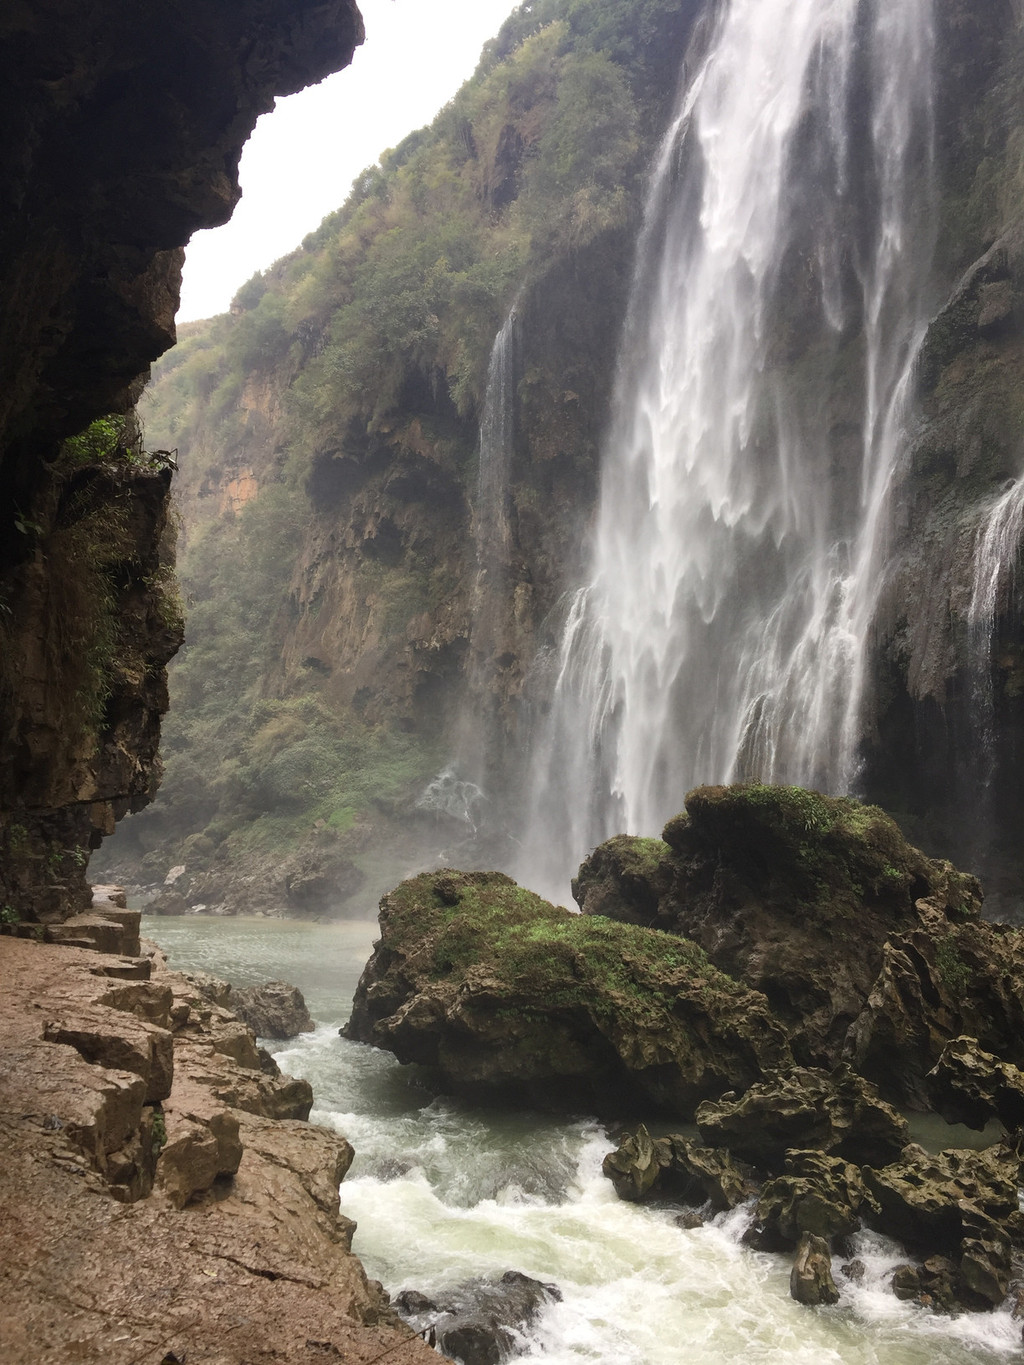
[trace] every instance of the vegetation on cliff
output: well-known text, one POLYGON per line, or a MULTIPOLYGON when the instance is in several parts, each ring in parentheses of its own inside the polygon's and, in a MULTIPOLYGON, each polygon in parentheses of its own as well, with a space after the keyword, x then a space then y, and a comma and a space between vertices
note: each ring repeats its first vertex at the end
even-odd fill
POLYGON ((640 7, 595 0, 549 0, 517 9, 482 56, 478 71, 429 127, 413 133, 359 178, 348 201, 293 253, 240 289, 229 315, 183 328, 180 344, 158 368, 144 407, 150 443, 178 451, 183 521, 179 568, 189 601, 188 638, 174 673, 174 710, 165 731, 166 781, 160 805, 118 842, 144 880, 183 860, 200 877, 193 900, 243 902, 231 873, 257 849, 279 859, 297 851, 352 860, 375 876, 373 834, 400 805, 407 809, 448 755, 444 740, 464 689, 476 564, 473 534, 479 427, 492 342, 516 297, 524 322, 516 392, 521 413, 512 472, 513 577, 524 646, 503 687, 520 688, 536 632, 562 587, 568 528, 589 501, 646 162, 669 101, 697 5, 648 0, 640 7))

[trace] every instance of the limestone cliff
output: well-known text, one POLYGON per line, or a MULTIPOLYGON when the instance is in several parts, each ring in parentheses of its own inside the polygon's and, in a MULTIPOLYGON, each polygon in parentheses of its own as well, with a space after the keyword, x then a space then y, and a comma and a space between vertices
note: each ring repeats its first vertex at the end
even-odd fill
MULTIPOLYGON (((553 652, 581 571, 648 166, 685 53, 693 70, 711 7, 655 1, 624 17, 621 5, 544 2, 512 16, 453 105, 366 171, 349 201, 294 253, 240 291, 231 316, 197 328, 160 371, 146 410, 155 440, 180 447, 193 637, 176 676, 182 710, 172 725, 167 805, 146 815, 113 853, 119 874, 154 881, 181 862, 195 879, 192 902, 300 909, 290 882, 320 876, 322 892, 305 909, 370 908, 381 885, 379 847, 386 834, 409 861, 388 868, 391 881, 428 853, 469 865, 510 866, 508 835, 525 803, 519 782, 524 747, 550 700, 553 652), (505 429, 495 447, 493 422, 502 392, 505 429), (502 376, 487 366, 505 333, 502 376), (231 632, 231 659, 213 646, 231 632)), ((1006 488, 1021 476, 1021 19, 1011 0, 936 5, 928 223, 921 225, 920 255, 929 322, 878 556, 879 589, 860 738, 858 792, 894 812, 921 846, 986 874, 989 913, 1014 912, 1024 798, 1019 535, 1007 546, 988 625, 980 629, 973 606, 981 536, 1006 488)), ((863 400, 864 306, 859 256, 878 231, 871 194, 850 193, 841 205, 843 325, 824 314, 807 260, 821 188, 810 165, 795 180, 792 233, 780 270, 766 363, 797 417, 815 431, 814 477, 828 482, 844 515, 862 495, 855 477, 871 420, 863 400)))
POLYGON ((169 474, 164 462, 145 458, 130 432, 102 450, 61 446, 99 417, 130 411, 152 360, 172 344, 183 246, 194 230, 226 221, 239 195, 236 172, 241 148, 256 119, 279 94, 290 93, 347 63, 363 33, 354 0, 253 0, 223 8, 193 2, 158 11, 118 1, 89 5, 73 0, 7 5, 0 20, 0 111, 6 135, 0 157, 0 293, 0 660, 0 912, 6 917, 59 919, 88 901, 83 872, 89 851, 125 810, 145 805, 160 775, 156 752, 159 716, 166 708, 165 665, 180 641, 180 619, 170 590, 172 550, 168 522, 169 474))

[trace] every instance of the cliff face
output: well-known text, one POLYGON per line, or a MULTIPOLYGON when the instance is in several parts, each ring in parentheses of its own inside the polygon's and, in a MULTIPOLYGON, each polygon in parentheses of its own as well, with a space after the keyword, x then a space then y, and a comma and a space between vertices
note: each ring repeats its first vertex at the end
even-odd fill
POLYGON ((1021 523, 1008 519, 997 559, 986 562, 985 535, 998 530, 999 509, 1024 472, 1024 408, 1022 402, 1024 295, 1024 231, 1020 109, 1024 78, 1020 8, 1007 2, 988 5, 961 3, 939 7, 936 147, 939 201, 935 312, 919 358, 916 414, 905 459, 899 469, 890 574, 880 612, 872 726, 865 737, 866 781, 873 798, 897 812, 921 842, 985 873, 989 911, 1019 914, 1021 871, 1019 832, 1024 814, 1024 710, 1021 705, 1022 620, 1020 611, 1021 523))
POLYGON ((253 0, 226 8, 190 3, 159 12, 119 1, 89 5, 65 0, 7 6, 0 20, 0 111, 6 135, 0 157, 0 287, 5 306, 0 324, 0 910, 6 918, 59 918, 88 902, 83 873, 88 851, 126 809, 145 805, 160 775, 155 750, 160 713, 167 708, 164 667, 181 638, 172 588, 167 469, 144 455, 129 433, 104 445, 61 446, 102 415, 129 412, 153 359, 172 344, 183 247, 194 230, 226 221, 238 197, 237 163, 246 136, 276 95, 292 92, 347 63, 363 32, 354 0, 253 0))
MULTIPOLYGON (((160 881, 172 864, 188 865, 193 901, 299 909, 288 879, 322 875, 322 896, 304 907, 328 912, 375 872, 373 849, 406 818, 392 881, 423 854, 507 867, 502 814, 521 814, 520 765, 527 736, 547 704, 567 590, 579 586, 648 167, 686 50, 696 57, 709 7, 654 2, 624 20, 617 5, 571 6, 548 0, 506 24, 474 79, 431 128, 413 135, 364 175, 350 201, 290 257, 240 291, 232 315, 195 329, 160 370, 146 409, 153 439, 181 449, 186 578, 194 604, 190 642, 176 676, 180 711, 170 725, 168 798, 113 845, 118 874, 160 881), (493 343, 512 313, 501 377, 487 367, 493 343), (239 895, 239 865, 254 873, 239 895)), ((895 475, 860 748, 860 792, 895 812, 918 843, 986 874, 992 909, 1020 871, 1017 834, 1024 814, 1024 726, 1018 540, 1007 543, 987 625, 978 623, 979 544, 1003 493, 1022 471, 1021 17, 1011 0, 961 0, 935 7, 934 149, 933 222, 921 225, 921 267, 931 320, 917 368, 908 437, 895 475)), ((810 161, 798 177, 766 364, 814 439, 815 477, 835 483, 837 504, 856 506, 865 430, 862 254, 878 229, 873 195, 849 193, 838 211, 846 323, 824 317, 807 259, 822 190, 810 161)))
MULTIPOLYGON (((478 73, 430 128, 413 134, 363 175, 350 200, 290 256, 241 289, 228 316, 189 328, 157 373, 142 409, 151 441, 179 449, 183 584, 192 608, 166 735, 168 776, 159 805, 125 827, 108 856, 132 880, 161 881, 171 866, 186 864, 192 903, 327 913, 357 891, 363 907, 447 841, 471 833, 470 820, 415 805, 433 777, 456 758, 462 782, 507 789, 528 674, 549 640, 558 599, 579 575, 643 195, 643 172, 658 139, 699 5, 656 0, 638 15, 548 0, 512 17, 483 55, 478 73), (510 337, 500 374, 491 350, 503 327, 510 337)), ((498 836, 481 857, 503 856, 498 836)))

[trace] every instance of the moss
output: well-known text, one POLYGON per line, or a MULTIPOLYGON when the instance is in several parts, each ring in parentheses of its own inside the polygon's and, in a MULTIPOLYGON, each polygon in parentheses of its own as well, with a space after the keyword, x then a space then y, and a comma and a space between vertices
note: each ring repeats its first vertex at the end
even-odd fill
POLYGON ((712 966, 701 948, 674 935, 590 916, 579 916, 547 902, 501 874, 445 872, 420 876, 404 883, 385 899, 388 941, 408 953, 421 941, 428 956, 428 974, 436 980, 475 969, 494 981, 494 994, 531 1002, 526 1008, 539 1010, 583 1008, 605 1015, 629 1015, 638 1026, 655 1027, 674 1006, 683 985, 688 991, 706 986, 721 994, 738 996, 744 989, 712 966))
POLYGON ((716 844, 726 861, 746 872, 773 895, 790 895, 832 920, 854 913, 865 898, 911 900, 926 893, 930 883, 930 864, 920 851, 908 844, 896 823, 883 810, 848 797, 836 798, 794 786, 745 785, 697 788, 686 800, 690 835, 704 845, 716 844))
POLYGON ((955 998, 961 998, 972 985, 973 972, 961 955, 956 933, 950 933, 938 941, 936 949, 936 965, 940 979, 955 998))

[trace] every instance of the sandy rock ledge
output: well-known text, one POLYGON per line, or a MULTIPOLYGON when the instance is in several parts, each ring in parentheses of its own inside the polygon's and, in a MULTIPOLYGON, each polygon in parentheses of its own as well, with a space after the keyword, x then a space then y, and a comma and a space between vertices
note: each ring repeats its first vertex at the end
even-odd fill
POLYGON ((393 1365, 438 1359, 397 1317, 350 1250, 353 1224, 338 1213, 337 1188, 353 1157, 344 1138, 303 1121, 313 1099, 307 1083, 281 1076, 257 1051, 252 1034, 227 1011, 205 1000, 183 976, 169 971, 158 949, 130 942, 138 924, 126 924, 123 945, 136 950, 131 956, 7 937, 0 940, 0 1143, 4 1172, 0 1211, 0 1281, 5 1365, 41 1365, 72 1361, 132 1365, 230 1365, 341 1360, 361 1365, 384 1359, 393 1365))

